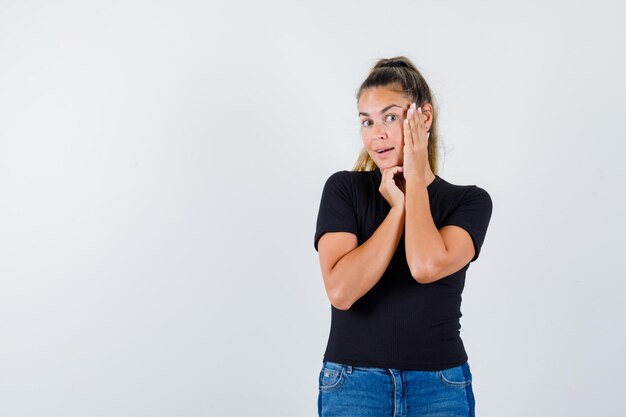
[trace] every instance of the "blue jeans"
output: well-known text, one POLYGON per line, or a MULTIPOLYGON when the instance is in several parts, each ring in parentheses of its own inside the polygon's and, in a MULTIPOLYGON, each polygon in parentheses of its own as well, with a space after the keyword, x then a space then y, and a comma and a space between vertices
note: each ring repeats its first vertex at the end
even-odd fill
POLYGON ((472 377, 468 362, 455 367, 434 371, 402 370, 390 368, 358 367, 324 360, 319 376, 318 417, 416 417, 421 416, 438 417, 475 416, 475 401, 471 383, 472 377))

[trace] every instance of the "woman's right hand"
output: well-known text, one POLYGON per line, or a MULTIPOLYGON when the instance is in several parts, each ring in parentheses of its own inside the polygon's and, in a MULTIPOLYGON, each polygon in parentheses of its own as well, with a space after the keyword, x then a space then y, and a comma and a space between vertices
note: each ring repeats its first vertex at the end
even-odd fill
POLYGON ((405 181, 402 172, 402 166, 395 166, 383 170, 379 191, 390 205, 392 207, 404 207, 405 201, 404 187, 405 181), (397 185, 400 184, 400 187, 397 185))

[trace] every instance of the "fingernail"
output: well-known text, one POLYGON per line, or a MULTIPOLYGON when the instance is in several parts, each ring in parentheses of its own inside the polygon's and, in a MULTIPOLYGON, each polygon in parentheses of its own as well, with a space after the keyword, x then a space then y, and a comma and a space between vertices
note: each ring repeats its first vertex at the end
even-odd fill
POLYGON ((421 107, 419 107, 418 110, 421 114, 422 112, 421 107))

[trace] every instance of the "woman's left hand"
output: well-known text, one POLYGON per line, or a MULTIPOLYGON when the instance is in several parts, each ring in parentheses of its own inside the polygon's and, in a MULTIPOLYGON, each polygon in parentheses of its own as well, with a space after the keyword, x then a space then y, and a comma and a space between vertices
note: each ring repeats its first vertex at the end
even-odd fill
POLYGON ((426 167, 428 164, 428 141, 430 134, 424 124, 425 115, 419 110, 415 110, 415 103, 412 103, 407 113, 407 117, 404 122, 404 140, 403 175, 406 181, 417 180, 424 180, 426 167))

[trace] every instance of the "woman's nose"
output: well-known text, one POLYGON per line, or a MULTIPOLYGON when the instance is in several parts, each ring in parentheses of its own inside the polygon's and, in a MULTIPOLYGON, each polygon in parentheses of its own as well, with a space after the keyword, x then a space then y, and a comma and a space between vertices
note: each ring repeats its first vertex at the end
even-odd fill
POLYGON ((373 137, 376 138, 384 138, 385 136, 385 131, 384 127, 379 125, 380 126, 374 126, 373 133, 373 137))

